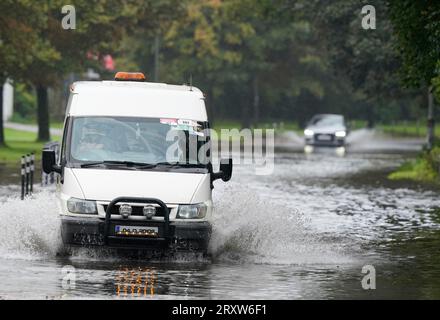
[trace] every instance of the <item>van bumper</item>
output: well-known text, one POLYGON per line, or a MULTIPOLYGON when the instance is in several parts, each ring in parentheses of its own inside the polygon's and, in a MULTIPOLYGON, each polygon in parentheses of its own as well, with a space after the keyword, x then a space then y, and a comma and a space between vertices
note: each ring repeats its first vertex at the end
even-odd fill
POLYGON ((103 246, 113 248, 140 249, 168 249, 199 251, 207 251, 208 246, 212 231, 212 225, 206 221, 196 222, 174 221, 170 221, 169 230, 169 236, 167 239, 159 237, 155 238, 145 237, 131 237, 115 236, 114 229, 115 225, 152 226, 158 226, 160 235, 163 228, 163 222, 159 221, 153 221, 111 220, 110 231, 106 244, 104 233, 105 225, 105 220, 100 218, 61 216, 61 232, 63 243, 67 245, 80 246, 103 246))

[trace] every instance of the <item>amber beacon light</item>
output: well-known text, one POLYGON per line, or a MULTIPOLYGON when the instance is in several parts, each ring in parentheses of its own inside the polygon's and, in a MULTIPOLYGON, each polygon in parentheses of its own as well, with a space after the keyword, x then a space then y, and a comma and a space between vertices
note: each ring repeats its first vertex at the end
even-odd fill
POLYGON ((115 80, 118 81, 135 81, 142 82, 146 81, 146 78, 144 74, 139 72, 133 73, 135 72, 117 72, 115 76, 115 80))

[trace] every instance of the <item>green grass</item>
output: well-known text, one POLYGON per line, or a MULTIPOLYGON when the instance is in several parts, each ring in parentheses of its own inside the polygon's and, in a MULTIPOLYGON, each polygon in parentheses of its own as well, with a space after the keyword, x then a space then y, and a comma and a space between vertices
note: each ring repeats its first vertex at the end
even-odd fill
MULTIPOLYGON (((288 131, 293 131, 302 134, 303 130, 296 121, 265 121, 261 122, 251 128, 266 129, 275 129, 275 134, 279 134, 288 131)), ((232 121, 223 120, 219 121, 215 121, 213 129, 219 132, 222 129, 231 129, 236 128, 240 130, 242 127, 240 121, 232 121)), ((367 127, 367 121, 363 120, 350 120, 350 128, 353 130, 367 127)))
MULTIPOLYGON (((268 121, 264 122, 261 122, 251 127, 253 129, 275 129, 276 134, 287 131, 294 131, 301 132, 302 130, 296 122, 273 122, 268 121)), ((215 121, 214 124, 213 129, 218 132, 222 129, 237 129, 241 130, 243 125, 238 121, 220 120, 222 121, 215 121)))
POLYGON ((236 121, 231 121, 224 120, 220 121, 215 121, 213 127, 211 128, 218 132, 220 132, 221 129, 231 129, 236 128, 240 129, 241 127, 241 126, 240 122, 236 121))
POLYGON ((392 180, 412 180, 422 182, 435 182, 437 178, 437 174, 430 165, 429 162, 424 159, 420 158, 420 159, 415 160, 404 163, 398 170, 390 174, 388 178, 392 180))
POLYGON ((403 164, 394 172, 387 177, 392 180, 411 180, 421 182, 432 183, 439 184, 440 156, 440 147, 436 146, 430 151, 424 151, 414 160, 408 161, 403 164))
MULTIPOLYGON (((275 135, 278 135, 284 132, 289 131, 293 131, 302 132, 301 128, 294 122, 262 122, 250 127, 252 131, 256 129, 263 129, 263 140, 266 135, 264 129, 275 129, 275 135)), ((227 121, 224 120, 220 121, 215 121, 213 128, 220 138, 222 128, 223 129, 231 130, 233 129, 237 129, 240 131, 243 129, 241 123, 238 121, 227 121)), ((231 134, 228 141, 236 141, 240 140, 242 143, 246 143, 244 137, 236 134, 231 134)), ((225 139, 225 137, 222 138, 225 139)))
MULTIPOLYGON (((419 121, 419 123, 415 122, 398 122, 394 124, 381 124, 376 127, 383 132, 389 134, 393 136, 410 137, 419 137, 421 138, 427 136, 427 131, 426 122, 419 121)), ((435 131, 435 136, 440 138, 440 130, 439 126, 436 126, 435 131)))
MULTIPOLYGON (((37 126, 37 120, 34 118, 24 118, 19 115, 16 113, 15 112, 10 120, 10 122, 37 126)), ((64 122, 63 121, 53 120, 51 118, 50 122, 50 126, 51 128, 62 129, 64 124, 64 122)))
POLYGON ((349 120, 349 126, 351 130, 355 130, 365 128, 367 127, 367 121, 365 120, 349 120))
MULTIPOLYGON (((37 133, 28 132, 5 128, 5 140, 6 146, 0 148, 0 163, 13 164, 18 164, 22 155, 25 155, 31 152, 35 152, 36 158, 38 162, 41 158, 41 151, 45 143, 37 141, 37 133)), ((61 137, 57 136, 51 136, 53 141, 57 140, 60 141, 61 137)))
POLYGON ((50 127, 56 129, 63 129, 64 123, 65 122, 50 122, 50 127))

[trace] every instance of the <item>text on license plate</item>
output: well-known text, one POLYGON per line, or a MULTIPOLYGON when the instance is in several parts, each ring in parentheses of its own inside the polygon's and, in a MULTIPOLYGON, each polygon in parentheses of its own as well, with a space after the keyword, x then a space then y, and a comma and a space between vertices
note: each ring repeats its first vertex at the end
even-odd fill
POLYGON ((326 141, 330 141, 332 139, 331 135, 320 135, 316 138, 318 138, 318 140, 326 141))
POLYGON ((144 226, 126 226, 116 225, 115 228, 115 232, 117 235, 126 236, 140 236, 157 237, 158 235, 158 227, 144 226))

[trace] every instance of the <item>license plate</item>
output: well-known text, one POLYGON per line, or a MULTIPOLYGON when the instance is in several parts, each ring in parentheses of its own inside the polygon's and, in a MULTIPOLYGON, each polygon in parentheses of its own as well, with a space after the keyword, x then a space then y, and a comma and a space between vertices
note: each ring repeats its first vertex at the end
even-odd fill
POLYGON ((157 237, 158 235, 158 227, 142 226, 124 226, 118 225, 116 226, 115 227, 115 233, 120 236, 130 236, 149 237, 157 237))
POLYGON ((329 141, 333 138, 329 135, 320 135, 316 138, 318 138, 318 140, 325 141, 329 141))

